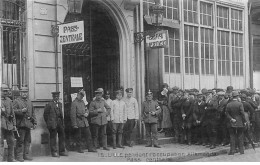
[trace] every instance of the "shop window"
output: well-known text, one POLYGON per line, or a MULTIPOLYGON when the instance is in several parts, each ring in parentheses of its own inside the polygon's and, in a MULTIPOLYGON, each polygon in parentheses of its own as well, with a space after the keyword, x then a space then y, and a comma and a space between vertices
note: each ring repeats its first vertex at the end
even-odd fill
POLYGON ((167 31, 168 29, 169 37, 169 47, 164 49, 165 68, 165 72, 168 73, 180 73, 180 52, 179 29, 166 28, 167 31))
POLYGON ((196 23, 197 25, 198 21, 198 17, 197 19, 198 11, 197 7, 198 1, 196 0, 183 0, 184 16, 184 21, 187 22, 192 23, 196 23))
POLYGON ((185 25, 184 28, 184 41, 185 65, 185 73, 190 74, 199 74, 199 64, 198 47, 198 27, 185 25))

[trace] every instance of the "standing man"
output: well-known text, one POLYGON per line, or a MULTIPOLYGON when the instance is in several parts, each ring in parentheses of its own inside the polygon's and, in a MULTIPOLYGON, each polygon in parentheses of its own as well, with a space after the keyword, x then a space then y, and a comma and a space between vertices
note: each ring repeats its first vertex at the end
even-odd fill
POLYGON ((8 98, 8 93, 9 89, 7 85, 6 84, 2 84, 1 89, 1 146, 4 142, 4 139, 6 139, 8 147, 7 161, 10 162, 14 162, 14 137, 13 130, 16 130, 16 121, 14 112, 12 106, 12 102, 10 98, 8 98))
POLYGON ((66 152, 65 151, 65 141, 64 124, 62 108, 62 103, 60 102, 59 101, 60 92, 52 92, 52 94, 53 100, 47 104, 46 105, 45 107, 43 116, 50 134, 50 143, 51 153, 53 157, 64 156, 68 156, 66 152), (58 151, 56 141, 57 134, 58 134, 59 144, 59 156, 57 152, 58 151))
POLYGON ((122 98, 122 94, 123 92, 122 90, 118 90, 117 92, 116 90, 116 98, 113 102, 112 100, 111 111, 111 119, 112 123, 113 141, 113 149, 116 149, 116 138, 118 134, 118 143, 117 147, 120 148, 124 148, 122 145, 122 140, 123 128, 125 121, 126 123, 127 118, 126 105, 122 98))
POLYGON ((73 129, 75 129, 75 136, 78 149, 79 154, 80 153, 84 153, 83 149, 84 141, 82 138, 82 134, 84 134, 85 137, 87 142, 88 148, 88 152, 96 152, 95 147, 94 149, 91 137, 91 133, 89 128, 89 124, 87 118, 89 114, 89 112, 83 100, 82 100, 85 94, 85 92, 81 90, 81 91, 78 92, 76 99, 73 102, 72 101, 70 114, 71 122, 73 129))
MULTIPOLYGON (((111 118, 111 114, 110 112, 106 112, 108 113, 107 116, 107 120, 108 122, 106 131, 107 133, 107 143, 110 145, 112 145, 112 140, 113 142, 112 137, 112 125, 111 118)), ((110 91, 106 91, 105 94, 105 101, 109 106, 110 108, 112 104, 112 99, 110 97, 110 91)))
POLYGON ((137 126, 137 122, 139 118, 139 112, 137 100, 132 96, 133 94, 133 88, 127 88, 126 90, 127 96, 124 100, 126 104, 127 120, 127 121, 125 125, 125 139, 127 144, 131 147, 134 145, 134 141, 133 132, 134 128, 137 126))
POLYGON ((157 130, 158 120, 158 116, 161 111, 161 109, 159 105, 156 101, 153 100, 153 93, 149 90, 146 94, 146 101, 143 102, 142 107, 142 117, 144 124, 145 122, 146 136, 148 141, 148 145, 145 147, 152 147, 152 145, 157 148, 161 148, 158 144, 157 130))
POLYGON ((239 149, 240 154, 244 154, 243 142, 244 138, 243 135, 245 119, 244 108, 242 103, 238 101, 238 98, 239 94, 237 91, 233 91, 232 93, 232 97, 233 97, 232 101, 227 104, 226 114, 231 124, 231 127, 229 128, 230 138, 230 150, 229 155, 234 155, 236 146, 236 139, 238 139, 238 143, 239 149))
POLYGON ((20 97, 19 97, 14 101, 13 106, 17 122, 18 131, 20 136, 17 140, 17 151, 16 149, 17 155, 17 160, 21 162, 25 160, 32 160, 32 159, 29 155, 29 151, 31 140, 31 129, 35 129, 37 124, 36 118, 35 115, 34 108, 31 101, 28 98, 28 87, 21 87, 20 92, 20 97))
POLYGON ((107 146, 107 135, 106 131, 107 123, 107 117, 111 110, 110 106, 106 103, 102 96, 103 95, 103 91, 100 90, 100 87, 99 89, 95 91, 95 100, 93 100, 90 104, 89 111, 90 109, 90 115, 94 117, 91 118, 91 122, 93 125, 93 138, 95 147, 97 147, 98 143, 99 132, 100 132, 102 140, 102 145, 104 150, 109 150, 109 148, 107 146))

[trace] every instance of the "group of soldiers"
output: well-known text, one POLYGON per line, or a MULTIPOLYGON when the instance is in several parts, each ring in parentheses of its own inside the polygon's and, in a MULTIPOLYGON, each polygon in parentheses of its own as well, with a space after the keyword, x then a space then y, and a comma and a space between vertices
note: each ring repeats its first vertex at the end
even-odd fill
MULTIPOLYGON (((231 149, 229 154, 234 154, 238 146, 240 154, 244 154, 244 145, 253 139, 255 143, 260 141, 260 110, 259 105, 260 101, 259 96, 254 90, 248 89, 236 91, 230 85, 226 90, 220 89, 202 89, 200 93, 198 89, 182 90, 177 87, 169 88, 168 84, 164 84, 156 99, 150 89, 146 94, 146 99, 141 105, 141 115, 139 118, 139 110, 137 101, 133 96, 133 89, 128 87, 125 91, 127 96, 123 97, 124 91, 121 89, 115 91, 115 100, 111 100, 109 91, 104 92, 103 88, 98 88, 95 92, 95 96, 89 105, 87 106, 83 99, 86 94, 83 90, 78 91, 77 96, 72 102, 69 112, 71 127, 74 131, 74 139, 79 153, 83 153, 85 144, 87 144, 88 152, 97 152, 101 145, 104 150, 109 150, 108 145, 107 131, 112 132, 112 144, 113 149, 120 148, 124 148, 123 139, 130 148, 134 145, 135 138, 133 133, 139 119, 145 127, 147 143, 146 147, 152 147, 160 148, 157 137, 158 129, 161 121, 164 126, 170 125, 166 122, 171 122, 171 129, 175 136, 176 142, 183 143, 207 146, 213 149, 219 144, 226 145, 230 143, 231 149)), ((28 88, 23 86, 20 90, 20 96, 12 101, 8 96, 9 87, 2 83, 1 90, 1 142, 6 141, 8 148, 8 152, 7 161, 16 161, 33 160, 29 155, 29 149, 31 141, 31 130, 36 128, 37 123, 34 110, 31 102, 28 98, 28 88), (17 139, 17 143, 14 147, 14 139, 17 139), (13 148, 16 147, 15 153, 13 148)), ((53 99, 45 106, 43 116, 49 133, 51 153, 53 157, 68 156, 65 145, 64 118, 62 104, 60 101, 60 92, 52 92, 53 99), (58 147, 56 139, 58 135, 58 147)))
POLYGON ((169 111, 169 115, 163 115, 168 113, 162 113, 162 121, 167 120, 168 116, 170 116, 170 122, 172 122, 172 126, 176 141, 180 143, 185 143, 189 145, 194 144, 210 147, 210 149, 214 149, 218 145, 224 146, 230 144, 231 149, 229 154, 233 154, 238 151, 242 154, 244 153, 243 146, 248 147, 249 142, 254 143, 259 142, 260 126, 260 102, 259 95, 252 89, 234 90, 232 86, 228 86, 226 90, 220 89, 202 89, 200 93, 198 89, 182 90, 177 87, 169 88, 167 84, 164 84, 162 90, 159 94, 159 101, 161 107, 165 107, 163 111, 169 111), (240 150, 236 150, 238 146, 240 150))

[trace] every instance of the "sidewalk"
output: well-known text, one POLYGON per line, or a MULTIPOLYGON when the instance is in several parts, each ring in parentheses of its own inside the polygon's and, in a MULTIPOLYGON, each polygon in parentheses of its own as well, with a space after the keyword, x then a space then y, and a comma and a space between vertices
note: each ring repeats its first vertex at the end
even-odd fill
POLYGON ((124 149, 114 149, 110 148, 110 151, 98 150, 98 153, 90 153, 86 152, 82 154, 75 152, 69 152, 69 156, 67 157, 54 158, 50 156, 38 157, 34 157, 34 162, 98 162, 145 162, 150 161, 148 162, 161 161, 187 161, 197 159, 204 157, 215 156, 222 154, 226 154, 230 147, 218 147, 212 150, 203 146, 191 145, 192 146, 177 144, 165 144, 160 148, 156 148, 146 147, 143 145, 138 145, 131 148, 127 147, 124 149))

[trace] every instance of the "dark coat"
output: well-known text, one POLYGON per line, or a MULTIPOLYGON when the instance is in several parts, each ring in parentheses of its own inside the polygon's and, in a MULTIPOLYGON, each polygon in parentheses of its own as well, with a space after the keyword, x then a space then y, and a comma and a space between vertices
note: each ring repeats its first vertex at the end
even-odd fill
POLYGON ((53 101, 52 101, 47 104, 46 105, 44 111, 44 119, 47 125, 47 128, 50 129, 56 129, 58 125, 59 124, 63 126, 64 126, 63 119, 62 107, 62 103, 59 102, 57 103, 53 101))
POLYGON ((146 123, 158 123, 158 116, 160 112, 161 114, 161 109, 159 105, 156 101, 152 100, 150 101, 144 101, 141 108, 142 116, 143 121, 146 123), (155 112, 156 114, 154 115, 150 114, 150 112, 155 112))
POLYGON ((217 108, 220 121, 220 124, 223 124, 221 123, 225 124, 226 122, 226 116, 225 111, 226 113, 226 107, 228 103, 229 100, 228 99, 224 99, 220 101, 218 101, 218 107, 217 108))
POLYGON ((228 119, 229 119, 231 126, 232 127, 244 127, 244 122, 246 121, 245 119, 244 108, 242 103, 236 100, 233 100, 229 103, 228 104, 226 110, 226 114, 228 119), (235 119, 236 121, 235 123, 231 122, 231 119, 235 119))
POLYGON ((1 128, 8 130, 13 130, 14 126, 16 126, 16 120, 14 112, 12 106, 12 102, 10 98, 6 97, 7 98, 2 98, 1 101, 1 128), (2 111, 2 108, 6 109, 5 110, 5 112, 2 111))
POLYGON ((100 125, 104 125, 108 123, 107 118, 108 115, 110 114, 111 108, 103 99, 99 100, 95 99, 95 100, 91 102, 89 107, 90 115, 94 117, 91 118, 91 123, 94 124, 100 125), (100 108, 102 109, 102 112, 98 112, 99 107, 100 108))
POLYGON ((70 115, 72 127, 76 126, 79 127, 88 127, 89 125, 87 118, 83 115, 87 112, 88 112, 88 111, 83 100, 78 100, 77 98, 72 102, 71 107, 70 115))
POLYGON ((186 99, 183 103, 181 107, 181 111, 182 115, 185 114, 186 116, 184 120, 182 121, 186 124, 192 124, 193 120, 193 111, 194 101, 189 99, 186 99))
POLYGON ((208 125, 206 124, 216 125, 218 124, 219 114, 217 109, 218 107, 218 101, 217 99, 213 97, 214 98, 209 99, 206 104, 206 109, 204 125, 205 124, 208 125))
POLYGON ((37 123, 36 118, 34 110, 34 108, 31 101, 29 99, 25 100, 24 100, 20 97, 13 102, 13 108, 15 113, 16 119, 17 127, 21 127, 32 128, 34 124, 35 126, 37 123), (23 108, 27 108, 27 112, 25 113, 22 112, 22 110, 23 108))
POLYGON ((255 111, 254 108, 250 105, 251 104, 246 101, 242 101, 243 106, 244 108, 244 112, 249 113, 249 118, 250 122, 252 122, 255 111))
POLYGON ((181 107, 183 103, 185 100, 184 98, 177 98, 177 97, 171 102, 171 106, 174 114, 176 114, 178 117, 179 118, 181 119, 182 118, 181 115, 182 115, 181 111, 181 107))
POLYGON ((194 125, 197 125, 196 120, 200 121, 201 125, 204 125, 204 120, 206 119, 204 119, 206 111, 205 112, 206 104, 203 100, 200 104, 197 100, 194 104, 193 113, 194 125))

